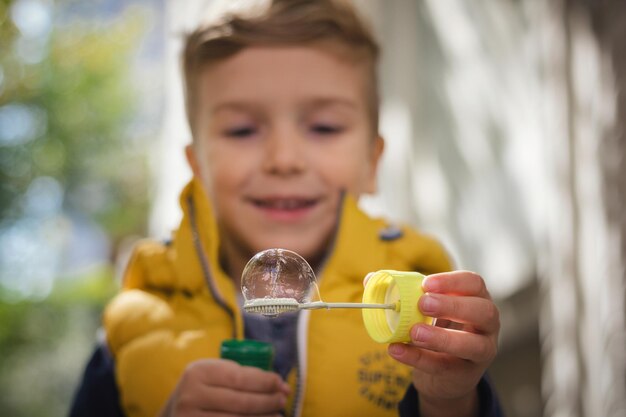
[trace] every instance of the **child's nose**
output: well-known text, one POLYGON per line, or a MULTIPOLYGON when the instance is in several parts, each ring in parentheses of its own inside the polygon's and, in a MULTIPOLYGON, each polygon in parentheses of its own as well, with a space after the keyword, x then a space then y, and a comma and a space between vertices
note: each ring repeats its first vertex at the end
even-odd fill
POLYGON ((266 142, 266 153, 264 161, 264 167, 266 171, 272 174, 284 176, 292 175, 302 172, 305 168, 305 159, 297 131, 283 128, 273 130, 268 136, 266 142))

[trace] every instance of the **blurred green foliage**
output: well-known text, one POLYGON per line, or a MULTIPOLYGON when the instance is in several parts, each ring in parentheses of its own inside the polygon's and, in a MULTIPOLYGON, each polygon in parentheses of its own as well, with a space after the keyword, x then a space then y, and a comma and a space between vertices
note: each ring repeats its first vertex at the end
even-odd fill
MULTIPOLYGON (((50 176, 60 182, 65 192, 64 209, 84 213, 97 220, 115 239, 132 232, 144 229, 146 208, 145 179, 146 168, 141 153, 141 145, 126 132, 135 115, 133 89, 128 76, 135 46, 142 27, 139 14, 131 14, 108 25, 93 25, 88 22, 77 22, 53 27, 45 46, 47 53, 42 61, 34 64, 23 61, 18 52, 19 33, 8 17, 0 23, 0 64, 3 70, 3 87, 0 93, 0 107, 9 104, 27 109, 34 125, 29 127, 30 136, 22 139, 18 146, 2 146, 0 152, 0 216, 5 219, 21 217, 19 201, 35 177, 50 176)), ((0 16, 7 16, 11 1, 4 0, 0 16)))
POLYGON ((77 385, 88 355, 94 344, 103 304, 116 290, 115 282, 111 278, 111 269, 103 268, 79 279, 70 281, 62 281, 47 299, 40 301, 25 300, 15 303, 0 303, 0 350, 2 354, 0 367, 0 415, 20 417, 33 416, 61 416, 67 414, 73 393, 77 385))
MULTIPOLYGON (((103 22, 84 21, 62 17, 63 3, 41 2, 51 24, 31 33, 20 25, 17 7, 36 1, 0 0, 0 233, 15 229, 28 218, 51 219, 58 224, 71 224, 74 218, 89 219, 109 240, 109 260, 71 272, 72 277, 55 277, 51 292, 43 299, 16 296, 3 282, 18 282, 27 272, 6 267, 11 251, 5 248, 0 266, 0 415, 20 417, 65 415, 89 352, 93 346, 102 308, 117 289, 113 264, 119 242, 129 236, 145 234, 148 205, 146 139, 134 131, 138 102, 131 75, 137 47, 145 28, 145 22, 139 9, 124 13, 114 20, 103 22), (41 195, 33 184, 53 184, 60 192, 60 203, 47 211, 28 200, 29 192, 37 197, 41 195)), ((50 248, 50 252, 63 256, 66 247, 50 248)), ((30 20, 38 14, 21 15, 30 20)), ((67 233, 72 234, 72 227, 65 227, 67 233)))

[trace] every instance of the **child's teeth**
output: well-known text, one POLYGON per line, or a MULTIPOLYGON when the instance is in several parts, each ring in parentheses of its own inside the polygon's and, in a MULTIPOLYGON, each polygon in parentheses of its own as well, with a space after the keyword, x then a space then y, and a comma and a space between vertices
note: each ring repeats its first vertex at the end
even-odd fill
POLYGON ((296 201, 292 200, 280 200, 282 201, 278 201, 278 208, 283 209, 292 209, 296 207, 297 207, 298 203, 296 201))
POLYGON ((304 203, 298 200, 278 200, 270 202, 269 201, 269 205, 275 208, 285 210, 290 210, 298 208, 304 205, 304 203))

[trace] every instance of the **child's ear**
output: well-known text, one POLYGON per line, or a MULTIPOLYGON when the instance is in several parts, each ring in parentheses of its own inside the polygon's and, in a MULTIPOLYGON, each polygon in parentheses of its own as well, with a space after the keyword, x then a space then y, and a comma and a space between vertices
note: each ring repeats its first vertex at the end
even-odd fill
POLYGON ((199 164, 198 166, 197 158, 195 154, 195 149, 193 145, 194 144, 190 144, 185 147, 185 153, 187 161, 193 173, 196 178, 201 178, 200 173, 199 164))
POLYGON ((385 142, 383 137, 378 134, 375 138, 371 148, 370 162, 369 166, 370 170, 366 188, 366 193, 374 194, 377 190, 377 173, 380 160, 383 153, 384 149, 385 142))

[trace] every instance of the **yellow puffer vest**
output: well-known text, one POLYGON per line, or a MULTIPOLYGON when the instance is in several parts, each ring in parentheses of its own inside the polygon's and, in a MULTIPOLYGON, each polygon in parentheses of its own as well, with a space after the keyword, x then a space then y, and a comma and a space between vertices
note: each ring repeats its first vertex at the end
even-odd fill
MULTIPOLYGON (((108 343, 116 363, 116 377, 123 408, 129 417, 155 417, 173 390, 186 365, 199 358, 217 358, 222 340, 243 335, 243 321, 237 301, 237 292, 232 282, 219 267, 218 258, 219 237, 209 202, 197 181, 192 180, 182 193, 181 200, 184 216, 171 244, 144 242, 137 246, 126 272, 123 289, 105 309, 104 320, 108 343)), ((298 323, 298 366, 290 381, 294 386, 288 414, 306 417, 396 416, 396 406, 410 382, 410 369, 392 360, 386 353, 387 346, 374 343, 366 333, 359 310, 301 311, 298 323)), ((321 297, 327 302, 360 302, 363 290, 362 280, 367 273, 381 269, 412 270, 427 274, 449 270, 451 266, 445 252, 436 241, 405 228, 395 235, 390 234, 384 221, 371 219, 359 210, 354 200, 348 197, 344 201, 334 249, 318 278, 321 297)))

